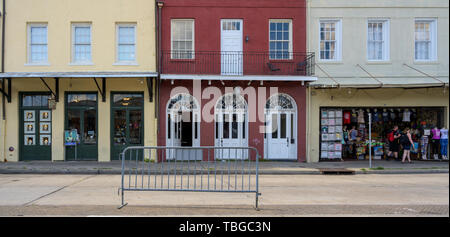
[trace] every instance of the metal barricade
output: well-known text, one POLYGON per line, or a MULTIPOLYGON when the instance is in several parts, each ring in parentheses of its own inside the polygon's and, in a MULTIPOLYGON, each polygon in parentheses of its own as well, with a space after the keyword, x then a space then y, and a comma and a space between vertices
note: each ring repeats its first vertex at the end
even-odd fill
POLYGON ((210 147, 126 147, 119 156, 122 162, 121 179, 121 186, 119 189, 121 196, 121 203, 119 209, 128 204, 124 202, 124 191, 174 191, 197 192, 218 192, 241 193, 255 193, 255 207, 258 211, 258 198, 259 194, 258 173, 258 166, 259 154, 257 149, 253 147, 210 147))

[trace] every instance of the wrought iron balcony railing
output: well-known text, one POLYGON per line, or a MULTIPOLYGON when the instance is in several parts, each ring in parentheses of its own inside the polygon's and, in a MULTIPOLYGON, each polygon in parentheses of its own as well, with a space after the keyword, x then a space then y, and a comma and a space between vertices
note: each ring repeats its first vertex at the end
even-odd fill
POLYGON ((304 76, 309 76, 314 75, 314 69, 315 57, 314 53, 296 52, 228 52, 206 51, 162 51, 162 74, 188 74, 221 75, 281 75, 304 76))

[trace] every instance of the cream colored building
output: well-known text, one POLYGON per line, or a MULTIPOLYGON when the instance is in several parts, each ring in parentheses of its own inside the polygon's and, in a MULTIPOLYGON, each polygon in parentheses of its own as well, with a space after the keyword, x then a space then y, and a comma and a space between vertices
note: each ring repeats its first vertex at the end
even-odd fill
POLYGON ((117 150, 129 145, 156 145, 155 93, 156 63, 155 18, 155 2, 146 0, 12 0, 6 0, 6 7, 1 9, 4 32, 4 55, 3 70, 0 74, 2 82, 2 104, 0 111, 2 115, 0 131, 0 153, 1 161, 12 161, 40 159, 45 160, 89 160, 108 161, 118 158, 117 150), (66 148, 65 131, 77 128, 79 140, 76 157, 74 145, 66 148), (50 106, 55 100, 56 106, 50 106))
MULTIPOLYGON (((449 128, 449 94, 448 90, 449 74, 449 2, 445 0, 399 0, 395 1, 383 0, 372 1, 366 0, 347 1, 343 0, 309 0, 307 4, 308 35, 307 37, 308 51, 315 52, 316 58, 315 73, 319 80, 309 84, 308 92, 307 151, 308 162, 316 162, 339 157, 340 141, 342 134, 327 135, 338 132, 334 129, 352 125, 355 117, 357 130, 360 124, 357 120, 359 109, 363 109, 367 129, 368 112, 372 117, 379 116, 373 123, 380 127, 371 129, 385 130, 395 124, 405 127, 416 127, 423 124, 449 128), (329 126, 326 124, 338 122, 326 120, 329 110, 336 119, 336 113, 342 116, 350 114, 352 122, 341 119, 341 124, 329 126), (391 109, 393 116, 407 116, 400 119, 390 121, 391 109), (432 111, 428 114, 436 113, 434 117, 425 118, 424 111, 432 111), (417 122, 408 121, 412 112, 417 122), (324 148, 331 145, 337 145, 336 150, 324 148)), ((385 134, 373 134, 381 139, 385 134)))

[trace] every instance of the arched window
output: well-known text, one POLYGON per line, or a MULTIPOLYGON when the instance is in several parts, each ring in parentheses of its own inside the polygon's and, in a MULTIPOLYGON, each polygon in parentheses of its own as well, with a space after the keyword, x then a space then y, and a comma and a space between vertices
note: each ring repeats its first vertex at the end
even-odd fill
POLYGON ((247 104, 243 96, 242 96, 238 94, 231 93, 227 93, 229 94, 226 94, 220 98, 216 105, 216 110, 246 110, 247 108, 247 104))
POLYGON ((172 97, 168 103, 168 108, 167 106, 168 111, 190 111, 197 110, 198 108, 198 104, 196 100, 192 95, 186 94, 178 94, 173 97, 172 97))
POLYGON ((266 104, 265 108, 271 110, 294 110, 295 108, 294 103, 295 105, 295 103, 291 97, 287 95, 283 94, 276 94, 269 98, 269 99, 266 103, 266 104))

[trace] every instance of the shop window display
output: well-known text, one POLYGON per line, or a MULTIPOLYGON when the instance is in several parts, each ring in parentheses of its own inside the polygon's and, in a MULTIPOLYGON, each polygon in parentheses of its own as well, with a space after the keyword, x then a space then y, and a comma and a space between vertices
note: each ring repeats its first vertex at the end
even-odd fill
MULTIPOLYGON (((391 108, 385 107, 377 108, 347 107, 339 108, 335 107, 331 108, 321 108, 320 117, 320 160, 343 160, 369 159, 369 147, 372 149, 372 159, 386 159, 389 149, 389 142, 387 138, 388 134, 396 124, 401 132, 406 128, 410 128, 410 132, 413 140, 415 149, 411 149, 411 159, 448 159, 447 155, 448 137, 444 136, 444 140, 442 140, 442 134, 432 131, 435 127, 445 131, 444 124, 444 108, 440 107, 419 107, 391 108), (372 144, 369 146, 369 138, 368 134, 369 122, 369 113, 371 118, 372 144)), ((400 145, 399 149, 400 153, 398 157, 402 156, 402 146, 400 145)))

